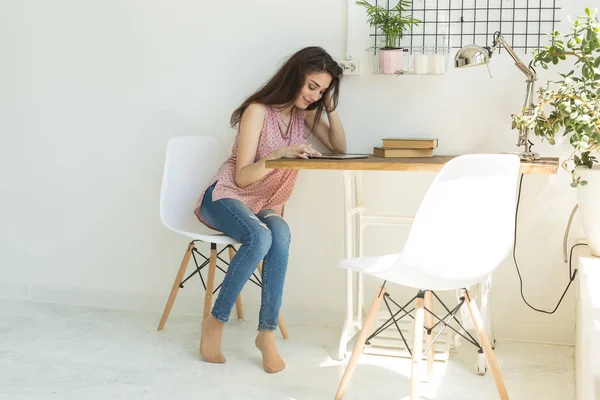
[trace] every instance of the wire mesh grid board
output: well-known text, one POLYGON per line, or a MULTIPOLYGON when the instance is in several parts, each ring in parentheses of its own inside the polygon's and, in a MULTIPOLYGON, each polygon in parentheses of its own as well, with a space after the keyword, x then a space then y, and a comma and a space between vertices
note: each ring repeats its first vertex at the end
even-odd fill
MULTIPOLYGON (((545 36, 555 30, 555 24, 561 21, 557 18, 558 7, 556 0, 411 0, 407 12, 422 22, 417 26, 412 26, 410 32, 406 32, 400 42, 400 47, 411 48, 443 48, 459 48, 467 44, 475 44, 491 46, 494 32, 500 31, 514 49, 522 49, 526 51, 549 44, 549 37, 545 36)), ((389 8, 395 5, 394 1, 375 0, 375 4, 389 8)), ((382 35, 375 30, 375 48, 379 48, 378 41, 382 35)))

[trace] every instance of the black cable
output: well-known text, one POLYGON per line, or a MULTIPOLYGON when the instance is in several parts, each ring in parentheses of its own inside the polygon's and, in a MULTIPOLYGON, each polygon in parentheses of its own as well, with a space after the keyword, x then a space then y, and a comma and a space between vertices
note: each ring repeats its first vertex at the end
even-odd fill
POLYGON ((568 290, 571 284, 574 280, 577 274, 578 270, 572 271, 572 257, 574 248, 578 246, 585 246, 588 244, 579 243, 572 246, 570 250, 569 263, 569 282, 566 287, 555 308, 551 311, 547 311, 535 308, 529 304, 525 298, 523 291, 523 280, 518 265, 516 257, 517 233, 517 226, 519 206, 521 196, 521 192, 523 177, 522 173, 519 182, 516 210, 515 215, 514 241, 513 248, 513 259, 520 282, 520 291, 523 301, 533 310, 541 313, 552 314, 556 312, 568 290))

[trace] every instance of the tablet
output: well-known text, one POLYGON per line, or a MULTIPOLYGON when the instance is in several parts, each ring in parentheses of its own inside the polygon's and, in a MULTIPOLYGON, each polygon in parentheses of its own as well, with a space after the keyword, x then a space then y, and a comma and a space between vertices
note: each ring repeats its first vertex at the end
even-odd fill
POLYGON ((366 154, 345 154, 325 153, 321 154, 323 155, 317 156, 309 156, 310 159, 362 159, 367 158, 370 156, 366 154))

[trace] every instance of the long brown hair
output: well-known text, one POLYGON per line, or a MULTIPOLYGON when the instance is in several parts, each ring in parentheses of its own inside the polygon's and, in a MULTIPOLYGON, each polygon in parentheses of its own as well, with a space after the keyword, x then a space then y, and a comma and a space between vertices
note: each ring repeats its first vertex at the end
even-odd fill
POLYGON ((279 105, 286 107, 293 105, 301 91, 307 74, 323 72, 329 73, 332 78, 331 83, 319 100, 309 105, 306 110, 316 110, 315 117, 311 129, 312 133, 319 122, 322 113, 324 109, 324 100, 330 92, 334 110, 338 103, 340 80, 343 73, 342 69, 322 47, 306 47, 293 54, 266 84, 245 100, 232 114, 230 122, 233 128, 240 122, 243 113, 248 106, 254 102, 270 105, 279 105))

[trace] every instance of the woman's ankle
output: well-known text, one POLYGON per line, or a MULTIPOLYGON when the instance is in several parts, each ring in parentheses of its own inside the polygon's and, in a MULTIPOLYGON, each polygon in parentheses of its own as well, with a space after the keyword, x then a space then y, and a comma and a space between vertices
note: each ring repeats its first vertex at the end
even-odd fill
POLYGON ((210 314, 202 321, 217 326, 224 326, 225 322, 224 322, 210 314))

